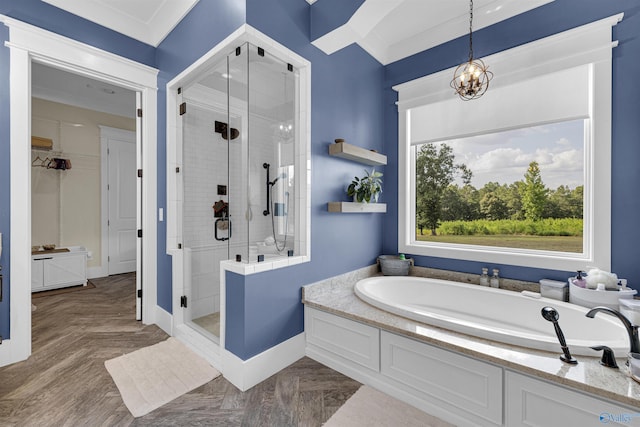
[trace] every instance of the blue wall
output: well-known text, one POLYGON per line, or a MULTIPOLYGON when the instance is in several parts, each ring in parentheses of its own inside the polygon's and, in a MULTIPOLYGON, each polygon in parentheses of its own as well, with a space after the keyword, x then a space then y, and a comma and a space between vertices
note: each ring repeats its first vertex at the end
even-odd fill
MULTIPOLYGON (((640 159, 640 145, 637 140, 640 133, 640 85, 630 84, 629 79, 640 67, 640 7, 637 0, 601 1, 567 0, 557 0, 549 4, 479 31, 474 31, 474 56, 482 57, 623 12, 625 17, 613 30, 613 40, 619 40, 619 46, 613 50, 612 195, 612 270, 622 277, 628 278, 631 286, 640 289, 640 264, 636 257, 637 243, 640 239, 640 227, 636 227, 636 219, 640 206, 640 199, 633 189, 640 187, 640 169, 637 164, 640 159)), ((396 188, 398 183, 397 158, 397 109, 394 103, 397 99, 396 93, 390 89, 393 85, 415 79, 459 64, 467 59, 468 49, 468 35, 394 63, 385 67, 384 95, 385 99, 385 150, 389 158, 386 177, 387 185, 396 188)), ((544 277, 561 280, 565 280, 571 272, 552 271, 503 265, 493 265, 501 270, 501 275, 505 277, 536 281, 544 277)), ((415 257, 418 265, 475 273, 479 273, 483 263, 428 257, 415 257)), ((383 253, 395 253, 397 249, 397 202, 388 207, 383 230, 383 253)))

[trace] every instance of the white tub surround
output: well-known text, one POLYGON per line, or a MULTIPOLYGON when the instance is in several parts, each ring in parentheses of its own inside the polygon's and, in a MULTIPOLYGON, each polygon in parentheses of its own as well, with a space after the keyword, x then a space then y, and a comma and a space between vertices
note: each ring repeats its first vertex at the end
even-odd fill
MULTIPOLYGON (((640 386, 627 375, 625 364, 626 353, 617 353, 619 371, 599 365, 599 354, 594 351, 594 357, 578 356, 578 365, 568 365, 559 359, 560 347, 551 352, 525 348, 471 336, 412 320, 371 306, 355 296, 354 285, 364 275, 351 274, 337 277, 303 287, 303 302, 305 306, 305 331, 307 338, 306 355, 364 383, 368 384, 432 414, 459 425, 478 426, 544 425, 551 413, 554 423, 570 425, 598 425, 601 413, 611 417, 636 415, 640 406, 640 386)), ((588 329, 590 319, 585 317, 583 324, 588 329)))
POLYGON ((617 355, 622 356, 629 350, 629 340, 626 330, 620 321, 610 316, 599 316, 599 322, 594 322, 585 317, 588 309, 580 306, 546 298, 533 298, 520 293, 437 279, 410 277, 385 276, 364 279, 357 282, 354 291, 359 298, 374 306, 413 320, 478 337, 523 347, 554 352, 559 351, 559 343, 552 324, 541 316, 541 308, 552 305, 560 314, 559 323, 564 333, 571 353, 593 357, 596 353, 590 347, 594 345, 604 345, 610 347, 617 355))

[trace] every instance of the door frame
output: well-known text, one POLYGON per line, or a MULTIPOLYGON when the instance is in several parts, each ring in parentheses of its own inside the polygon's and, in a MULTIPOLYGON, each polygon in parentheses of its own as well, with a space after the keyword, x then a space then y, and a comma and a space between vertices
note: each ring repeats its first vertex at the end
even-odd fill
POLYGON ((142 142, 143 158, 137 160, 142 162, 142 167, 147 178, 143 181, 142 218, 143 235, 141 244, 148 249, 142 253, 142 288, 144 296, 143 319, 144 324, 156 323, 157 291, 156 287, 157 267, 157 222, 155 214, 157 210, 157 76, 159 70, 5 16, 0 14, 0 21, 9 28, 9 41, 4 44, 10 48, 10 192, 10 221, 11 225, 10 258, 10 339, 4 341, 0 349, 0 366, 26 359, 31 353, 31 202, 30 195, 31 181, 30 153, 31 127, 31 62, 35 61, 43 64, 133 90, 141 95, 143 111, 142 132, 145 137, 142 142))

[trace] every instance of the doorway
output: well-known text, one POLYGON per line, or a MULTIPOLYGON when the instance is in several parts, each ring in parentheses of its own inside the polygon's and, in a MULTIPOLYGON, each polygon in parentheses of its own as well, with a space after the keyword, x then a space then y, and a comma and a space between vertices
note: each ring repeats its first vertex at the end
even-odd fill
MULTIPOLYGON (((156 323, 157 231, 156 211, 157 207, 157 150, 156 145, 157 123, 157 76, 158 70, 12 19, 4 18, 4 23, 9 27, 10 69, 10 110, 11 155, 10 204, 11 219, 10 262, 10 339, 4 341, 0 354, 0 366, 26 359, 31 353, 31 289, 22 284, 31 282, 31 202, 28 196, 31 176, 30 165, 31 118, 31 63, 36 62, 132 90, 137 93, 137 105, 145 114, 136 114, 138 134, 145 136, 139 146, 145 155, 137 155, 137 167, 145 172, 149 178, 142 180, 139 201, 142 214, 139 219, 138 229, 147 230, 137 241, 137 246, 155 249, 142 251, 139 279, 142 294, 141 315, 144 324, 156 323)), ((161 316, 160 327, 170 332, 170 321, 161 316)))
MULTIPOLYGON (((32 286, 34 292, 70 286, 78 283, 78 273, 69 281, 64 281, 66 266, 54 283, 48 283, 46 265, 59 259, 74 263, 74 271, 81 273, 83 283, 90 279, 117 274, 135 272, 138 255, 136 228, 140 204, 136 201, 138 181, 136 174, 137 155, 136 126, 136 94, 131 90, 41 64, 33 61, 31 85, 32 137, 31 199, 32 203, 32 279, 36 279, 35 267, 45 263, 43 286, 32 286)), ((132 302, 136 297, 133 288, 131 294, 132 302)))

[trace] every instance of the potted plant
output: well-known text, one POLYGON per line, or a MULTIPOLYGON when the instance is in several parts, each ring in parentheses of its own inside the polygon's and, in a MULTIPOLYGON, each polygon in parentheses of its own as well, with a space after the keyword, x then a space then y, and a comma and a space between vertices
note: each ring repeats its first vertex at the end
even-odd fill
POLYGON ((375 167, 371 172, 365 170, 365 176, 361 178, 355 177, 347 189, 347 195, 353 198, 354 202, 363 203, 377 202, 379 196, 382 191, 382 172, 375 171, 375 167))

